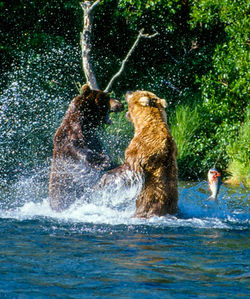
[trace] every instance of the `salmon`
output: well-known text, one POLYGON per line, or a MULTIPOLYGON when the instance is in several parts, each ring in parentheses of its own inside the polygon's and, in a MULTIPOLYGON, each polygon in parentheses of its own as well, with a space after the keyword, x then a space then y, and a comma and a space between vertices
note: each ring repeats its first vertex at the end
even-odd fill
POLYGON ((219 192, 220 187, 222 183, 221 179, 221 175, 216 169, 212 168, 208 171, 208 175, 209 189, 210 190, 212 194, 211 195, 208 199, 211 200, 216 200, 219 192))

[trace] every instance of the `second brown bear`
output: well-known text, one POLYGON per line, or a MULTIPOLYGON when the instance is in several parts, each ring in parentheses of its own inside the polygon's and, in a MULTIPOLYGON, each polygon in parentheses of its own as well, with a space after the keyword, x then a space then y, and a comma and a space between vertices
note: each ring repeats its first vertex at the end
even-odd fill
POLYGON ((143 182, 140 192, 136 200, 136 206, 135 217, 146 218, 153 216, 162 216, 167 214, 173 214, 177 213, 178 194, 177 179, 178 175, 177 166, 177 147, 167 124, 167 118, 165 110, 166 106, 166 101, 147 91, 127 92, 126 99, 128 106, 127 118, 134 124, 134 136, 127 148, 125 154, 125 163, 119 167, 114 169, 103 175, 99 183, 98 188, 102 188, 112 184, 116 180, 121 178, 128 187, 131 183, 131 178, 141 177, 143 182))

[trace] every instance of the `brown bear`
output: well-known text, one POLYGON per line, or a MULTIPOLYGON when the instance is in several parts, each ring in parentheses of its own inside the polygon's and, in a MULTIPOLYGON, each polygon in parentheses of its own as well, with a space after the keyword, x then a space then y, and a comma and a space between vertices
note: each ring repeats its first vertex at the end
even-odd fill
POLYGON ((133 179, 139 176, 142 178, 142 185, 141 190, 136 200, 136 208, 135 217, 146 218, 153 216, 162 216, 167 214, 173 214, 177 212, 178 193, 177 184, 177 147, 167 124, 167 118, 165 110, 166 106, 166 101, 147 91, 136 91, 126 93, 126 99, 128 106, 127 118, 134 124, 134 136, 125 152, 125 163, 122 165, 104 174, 99 183, 98 187, 112 184, 117 178, 121 178, 125 184, 130 184, 128 177, 133 179), (135 175, 128 175, 130 171, 135 175))
POLYGON ((110 157, 107 155, 98 135, 98 129, 106 123, 110 123, 109 112, 118 112, 123 109, 123 105, 118 101, 109 97, 109 95, 99 90, 91 90, 89 86, 86 84, 82 86, 81 94, 75 97, 70 104, 65 116, 55 134, 53 141, 54 148, 50 178, 49 190, 50 204, 52 209, 56 211, 61 211, 67 208, 80 196, 84 193, 84 188, 89 184, 94 183, 101 171, 107 170, 112 167, 110 157))

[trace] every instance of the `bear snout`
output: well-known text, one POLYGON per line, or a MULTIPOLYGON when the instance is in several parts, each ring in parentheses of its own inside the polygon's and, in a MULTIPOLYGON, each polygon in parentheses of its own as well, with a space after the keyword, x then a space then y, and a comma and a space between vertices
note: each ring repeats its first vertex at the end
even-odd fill
POLYGON ((110 111, 113 112, 120 112, 124 109, 124 105, 120 102, 119 101, 112 98, 110 98, 110 111))

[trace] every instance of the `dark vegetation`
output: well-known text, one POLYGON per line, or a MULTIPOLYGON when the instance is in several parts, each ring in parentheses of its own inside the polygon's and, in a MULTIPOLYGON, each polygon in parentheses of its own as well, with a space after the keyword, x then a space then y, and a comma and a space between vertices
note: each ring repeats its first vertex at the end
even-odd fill
MULTIPOLYGON (((111 77, 119 68, 120 64, 136 37, 140 29, 144 28, 146 33, 160 33, 155 38, 142 40, 126 64, 125 70, 112 87, 113 96, 121 98, 127 90, 147 89, 166 99, 168 103, 167 111, 171 127, 179 148, 178 164, 180 177, 184 179, 204 178, 210 167, 215 166, 225 174, 227 170, 240 170, 240 180, 246 183, 249 175, 249 133, 249 51, 249 22, 247 1, 239 0, 234 1, 228 0, 219 1, 211 0, 183 1, 173 0, 166 1, 152 0, 103 0, 96 9, 94 21, 93 44, 92 52, 95 71, 100 88, 105 88, 111 77)), ((44 1, 11 0, 13 1, 0 1, 0 89, 0 173, 6 181, 26 169, 34 168, 45 161, 49 162, 52 154, 52 138, 70 101, 77 93, 76 82, 85 83, 81 66, 81 57, 79 41, 79 34, 82 29, 82 11, 78 1, 68 1, 58 0, 44 1)), ((114 157, 120 161, 132 129, 125 119, 124 115, 117 115, 113 126, 107 128, 104 133, 110 137, 110 149, 114 157)))

